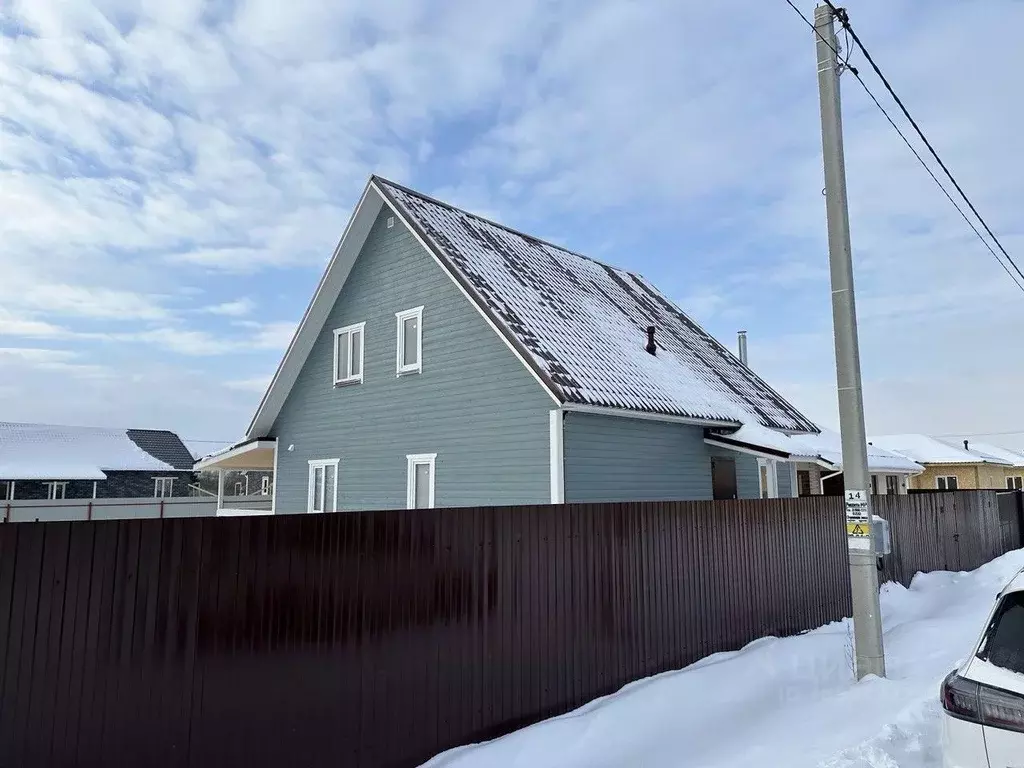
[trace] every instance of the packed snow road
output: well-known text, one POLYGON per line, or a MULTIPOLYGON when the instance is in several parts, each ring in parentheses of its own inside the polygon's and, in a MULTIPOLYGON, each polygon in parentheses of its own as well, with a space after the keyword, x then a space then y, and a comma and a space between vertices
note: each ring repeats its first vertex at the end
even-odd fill
POLYGON ((543 722, 491 742, 450 751, 431 760, 428 768, 647 768, 782 768, 941 768, 938 690, 942 679, 971 650, 998 592, 1024 565, 1024 550, 1007 554, 973 572, 918 574, 909 589, 891 584, 884 586, 882 598, 888 678, 853 682, 849 621, 835 623, 794 638, 757 640, 738 652, 717 654, 686 668, 639 681, 566 715, 543 722))

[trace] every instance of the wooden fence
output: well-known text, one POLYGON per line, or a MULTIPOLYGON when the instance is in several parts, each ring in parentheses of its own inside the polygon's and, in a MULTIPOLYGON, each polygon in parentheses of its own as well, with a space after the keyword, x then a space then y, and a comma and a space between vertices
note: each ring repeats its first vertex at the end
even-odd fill
MULTIPOLYGON (((849 614, 848 574, 841 500, 833 497, 758 501, 654 503, 420 510, 264 517, 16 523, 0 527, 0 766, 412 766, 451 746, 487 739, 614 691, 628 681, 673 668, 765 635, 794 633, 849 614)), ((892 522, 898 546, 886 564, 886 574, 907 584, 915 570, 972 568, 1019 543, 1019 529, 1003 526, 994 491, 876 499, 878 511, 892 522)))

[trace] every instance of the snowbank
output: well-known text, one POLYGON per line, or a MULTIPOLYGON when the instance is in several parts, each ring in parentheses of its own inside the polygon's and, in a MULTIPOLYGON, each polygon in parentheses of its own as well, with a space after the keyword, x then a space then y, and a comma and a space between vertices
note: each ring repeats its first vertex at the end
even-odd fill
POLYGON ((851 634, 848 619, 794 638, 762 638, 735 652, 714 655, 684 669, 641 680, 566 715, 548 720, 489 743, 452 750, 425 764, 431 768, 574 768, 673 766, 726 768, 823 766, 839 768, 939 768, 937 685, 975 643, 996 594, 1024 565, 1024 550, 1010 553, 970 573, 919 573, 909 589, 890 583, 881 592, 889 678, 854 682, 851 666, 851 634))

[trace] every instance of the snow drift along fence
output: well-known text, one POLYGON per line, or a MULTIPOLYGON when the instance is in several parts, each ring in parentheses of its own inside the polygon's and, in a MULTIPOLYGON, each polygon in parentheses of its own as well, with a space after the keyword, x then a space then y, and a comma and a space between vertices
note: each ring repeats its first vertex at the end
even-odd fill
MULTIPOLYGON (((767 635, 794 633, 849 613, 847 560, 840 499, 814 497, 788 500, 574 505, 562 507, 473 508, 260 517, 22 523, 0 525, 0 766, 410 766, 447 747, 496 736, 544 717, 564 712, 631 681, 767 635)), ((1017 543, 1004 539, 993 491, 875 499, 896 530, 898 548, 886 571, 906 583, 915 569, 972 568, 1017 543)))

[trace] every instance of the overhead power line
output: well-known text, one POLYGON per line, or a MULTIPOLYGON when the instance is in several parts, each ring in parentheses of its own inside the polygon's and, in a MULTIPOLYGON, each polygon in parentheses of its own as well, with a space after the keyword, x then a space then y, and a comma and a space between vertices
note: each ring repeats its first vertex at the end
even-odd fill
MULTIPOLYGON (((953 206, 1000 266, 1020 290, 1024 293, 1024 274, 998 240, 938 155, 878 67, 868 53, 849 23, 847 14, 827 0, 825 0, 842 24, 848 36, 856 43, 926 145, 984 228, 1002 252, 1012 269, 1004 261, 940 180, 871 90, 860 74, 857 68, 848 64, 851 51, 847 50, 843 67, 851 72, 857 81, 946 198, 953 206)), ((814 25, 791 0, 784 0, 806 25, 836 53, 837 58, 842 58, 832 45, 822 37, 814 25)))
MULTIPOLYGON (((948 167, 939 155, 923 131, 865 46, 854 29, 845 10, 836 7, 831 0, 824 0, 853 40, 886 89, 937 163, 1000 251, 1019 277, 1024 281, 1024 274, 965 192, 948 167)), ((860 80, 859 74, 856 79, 860 80)))

